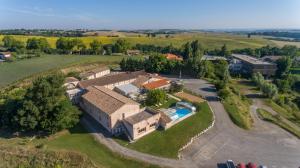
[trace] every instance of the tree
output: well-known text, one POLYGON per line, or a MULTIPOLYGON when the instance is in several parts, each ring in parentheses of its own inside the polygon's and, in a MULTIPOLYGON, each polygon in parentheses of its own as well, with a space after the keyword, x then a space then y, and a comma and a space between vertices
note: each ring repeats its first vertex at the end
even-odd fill
POLYGON ((184 43, 183 50, 183 59, 186 60, 187 60, 193 57, 192 48, 190 43, 188 41, 185 45, 184 43))
POLYGON ((48 42, 45 38, 29 38, 27 41, 26 49, 31 50, 37 50, 41 51, 46 52, 49 50, 50 46, 48 42))
POLYGON ((292 62, 290 58, 291 57, 284 57, 276 61, 277 65, 277 69, 276 74, 277 77, 281 77, 289 72, 289 70, 291 66, 292 62))
POLYGON ((73 49, 78 43, 77 43, 78 41, 68 38, 62 37, 60 38, 56 41, 56 47, 59 51, 60 49, 60 52, 67 54, 71 54, 73 49))
POLYGON ((297 57, 298 48, 296 46, 290 45, 286 45, 284 46, 283 46, 281 50, 282 50, 282 54, 288 56, 292 57, 293 59, 296 55, 297 57))
POLYGON ((113 48, 113 52, 116 53, 125 53, 130 47, 130 45, 126 40, 122 39, 118 39, 114 45, 113 48))
POLYGON ((32 85, 27 91, 23 99, 20 103, 20 107, 16 110, 16 114, 10 119, 12 123, 15 127, 15 129, 22 131, 42 131, 50 133, 54 133, 60 130, 74 126, 79 120, 79 110, 74 106, 71 103, 64 94, 65 90, 63 86, 64 76, 60 74, 55 74, 44 77, 41 77, 35 80, 32 85))
POLYGON ((144 61, 140 59, 128 58, 127 59, 123 58, 120 63, 120 67, 122 71, 134 71, 143 70, 144 68, 144 61))
POLYGON ((215 67, 214 66, 215 72, 215 76, 220 80, 225 81, 223 82, 228 82, 230 78, 229 70, 227 61, 221 60, 219 61, 214 65, 215 67))
POLYGON ((145 62, 145 70, 148 72, 155 73, 164 72, 165 70, 165 66, 167 63, 167 58, 162 55, 158 54, 156 55, 149 56, 149 57, 145 62))
POLYGON ((198 40, 196 40, 192 42, 191 45, 193 58, 201 59, 204 53, 204 51, 201 44, 198 40))
POLYGON ((147 93, 146 104, 150 106, 155 105, 161 104, 162 103, 166 100, 167 96, 165 91, 158 89, 154 89, 156 90, 151 90, 147 93))
POLYGON ((102 44, 101 42, 97 40, 93 40, 90 44, 90 47, 93 54, 100 54, 101 53, 103 49, 102 44))
POLYGON ((230 56, 230 52, 227 48, 226 44, 224 44, 221 49, 220 54, 220 55, 225 57, 230 56))
POLYGON ((14 37, 10 36, 4 36, 2 40, 3 41, 4 47, 5 47, 9 50, 12 51, 16 51, 24 49, 25 46, 23 42, 16 40, 14 37))

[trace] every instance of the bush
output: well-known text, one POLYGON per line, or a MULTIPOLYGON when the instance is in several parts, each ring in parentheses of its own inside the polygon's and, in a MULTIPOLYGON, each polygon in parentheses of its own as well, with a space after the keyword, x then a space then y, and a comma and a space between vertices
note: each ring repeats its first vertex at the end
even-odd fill
POLYGON ((230 95, 230 91, 226 88, 224 88, 218 91, 218 95, 223 99, 225 99, 230 95))
POLYGON ((160 104, 164 102, 167 98, 166 92, 162 90, 158 89, 154 89, 156 90, 152 90, 147 93, 146 104, 150 106, 160 104))

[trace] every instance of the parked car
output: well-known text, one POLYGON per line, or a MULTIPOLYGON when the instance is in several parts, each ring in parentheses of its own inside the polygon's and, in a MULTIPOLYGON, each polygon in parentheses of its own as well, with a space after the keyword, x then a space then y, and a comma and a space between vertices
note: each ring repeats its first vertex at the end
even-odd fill
POLYGON ((233 161, 231 160, 227 160, 226 164, 227 166, 227 168, 235 168, 235 165, 233 161))
POLYGON ((243 163, 239 163, 237 166, 237 168, 246 168, 246 165, 243 163))
POLYGON ((260 164, 259 168, 267 168, 267 166, 261 165, 260 164))
POLYGON ((257 168, 256 164, 251 162, 250 161, 247 165, 247 168, 257 168))

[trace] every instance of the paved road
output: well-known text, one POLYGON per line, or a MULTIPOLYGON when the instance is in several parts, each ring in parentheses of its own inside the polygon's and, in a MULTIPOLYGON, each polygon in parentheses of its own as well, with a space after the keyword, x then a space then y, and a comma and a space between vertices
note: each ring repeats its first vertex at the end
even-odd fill
MULTIPOLYGON (((215 127, 200 137, 191 145, 181 153, 184 159, 192 161, 200 167, 216 167, 216 163, 222 163, 228 159, 232 159, 236 162, 247 162, 252 161, 261 164, 267 165, 268 167, 281 168, 285 167, 288 168, 298 168, 300 165, 300 140, 289 133, 278 127, 269 123, 262 121, 257 118, 255 120, 255 129, 248 131, 243 130, 234 125, 230 119, 222 104, 218 101, 214 86, 202 80, 192 79, 184 79, 185 87, 194 92, 203 95, 208 101, 215 114, 216 118, 215 127)), ((252 115, 256 115, 256 109, 251 108, 252 115)))

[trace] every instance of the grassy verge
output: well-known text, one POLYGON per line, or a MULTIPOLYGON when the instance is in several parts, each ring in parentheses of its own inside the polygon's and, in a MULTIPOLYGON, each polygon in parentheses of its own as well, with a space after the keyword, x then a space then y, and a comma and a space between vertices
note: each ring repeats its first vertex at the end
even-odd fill
POLYGON ((300 120, 296 113, 300 113, 299 111, 294 111, 289 107, 282 107, 275 103, 274 101, 267 99, 266 101, 265 99, 265 104, 272 108, 275 111, 280 115, 285 118, 296 124, 299 128, 300 126, 300 120))
POLYGON ((279 115, 275 116, 274 116, 270 113, 267 111, 263 109, 258 109, 258 113, 261 118, 266 121, 270 122, 279 126, 289 132, 293 134, 299 138, 300 138, 300 132, 294 129, 283 121, 282 122, 282 118, 279 115))
POLYGON ((225 109, 228 113, 232 121, 238 126, 244 129, 250 129, 252 125, 252 121, 253 123, 249 110, 250 110, 250 106, 249 101, 245 100, 242 100, 241 97, 232 93, 229 96, 222 101, 223 104, 225 109))
POLYGON ((188 142, 191 138, 205 129, 212 123, 213 118, 212 113, 207 103, 205 102, 200 104, 200 108, 196 114, 188 118, 177 124, 165 131, 161 131, 159 130, 152 133, 144 137, 133 143, 129 144, 128 145, 128 141, 120 139, 116 139, 120 144, 132 149, 142 152, 147 153, 154 155, 171 158, 177 158, 178 150, 188 142))
POLYGON ((56 167, 53 165, 66 165, 66 167, 92 167, 91 161, 96 167, 107 168, 118 168, 122 167, 139 168, 157 168, 159 167, 124 157, 111 151, 106 147, 95 140, 80 124, 71 129, 58 133, 47 138, 37 139, 30 140, 30 137, 20 138, 11 138, 7 139, 1 137, 5 137, 5 134, 0 132, 0 148, 1 150, 0 155, 0 165, 17 165, 12 167, 17 167, 20 165, 28 165, 28 167, 40 167, 51 168, 56 167), (5 151, 1 149, 7 149, 5 151), (19 151, 25 151, 20 153, 19 151), (8 163, 13 162, 14 164, 8 163))
POLYGON ((116 168, 123 167, 138 168, 142 167, 153 168, 158 166, 155 166, 129 159, 121 156, 112 152, 107 148, 103 145, 97 142, 91 135, 87 134, 86 130, 81 126, 79 125, 72 129, 71 129, 69 133, 65 135, 63 135, 45 144, 48 146, 46 147, 57 150, 62 150, 60 149, 66 150, 77 151, 86 155, 100 167, 105 167, 116 168))

